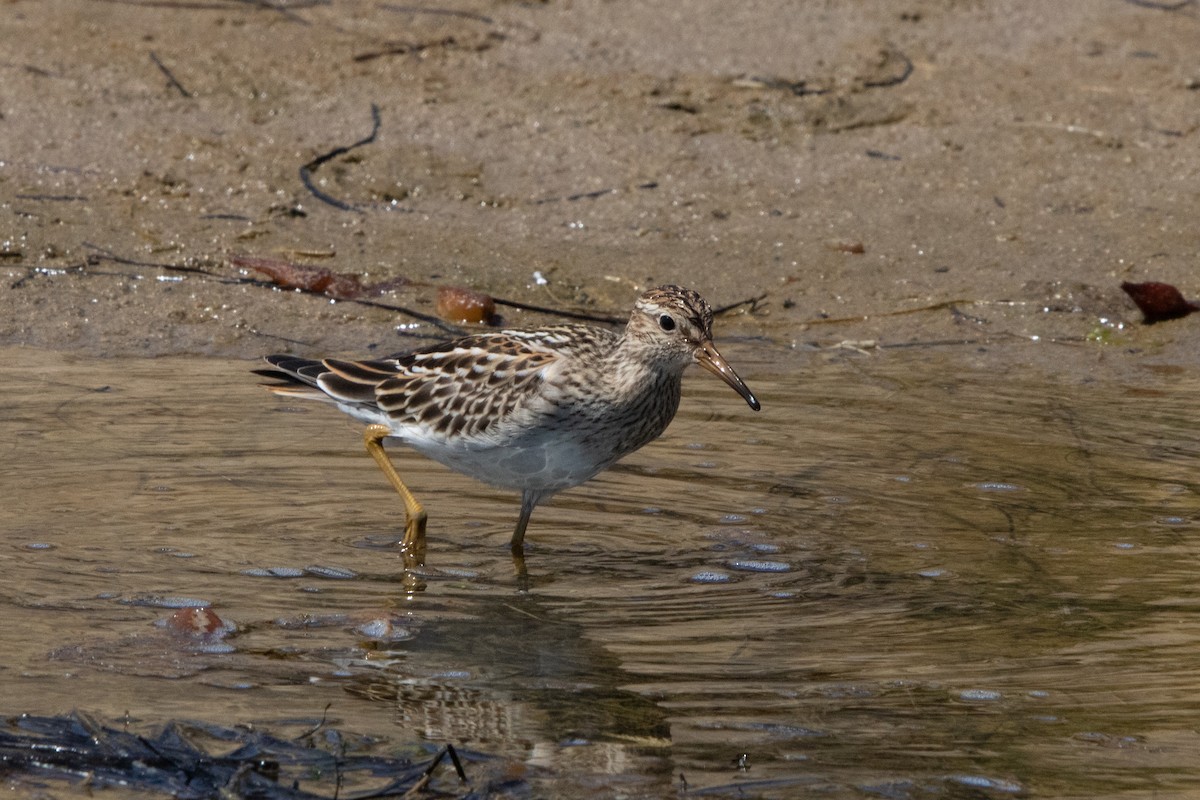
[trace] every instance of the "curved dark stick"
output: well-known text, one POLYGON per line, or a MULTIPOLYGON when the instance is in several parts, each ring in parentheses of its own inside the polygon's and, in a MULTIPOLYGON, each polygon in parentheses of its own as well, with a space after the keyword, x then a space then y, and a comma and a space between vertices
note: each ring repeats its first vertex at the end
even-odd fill
POLYGON ((299 171, 302 182, 312 195, 323 202, 341 210, 363 213, 360 209, 327 193, 316 187, 312 180, 312 175, 319 166, 354 149, 374 142, 381 125, 381 117, 379 108, 377 104, 371 103, 371 112, 373 124, 369 135, 349 145, 335 148, 315 158, 301 167, 299 171))

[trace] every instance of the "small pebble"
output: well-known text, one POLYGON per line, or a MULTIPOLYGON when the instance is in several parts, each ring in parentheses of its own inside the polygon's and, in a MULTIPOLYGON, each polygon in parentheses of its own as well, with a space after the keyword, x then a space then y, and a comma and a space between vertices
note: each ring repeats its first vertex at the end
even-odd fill
POLYGON ((976 487, 982 491, 995 492, 1010 492, 1023 491, 1025 487, 1010 483, 989 481, 976 484, 976 487))
POLYGON ((202 599, 183 596, 140 595, 119 600, 118 602, 127 605, 167 608, 184 608, 203 607, 211 605, 210 601, 202 599))
POLYGON ((690 582, 704 584, 712 584, 727 583, 731 581, 732 577, 726 573, 714 571, 703 571, 693 574, 689 579, 690 582))
POLYGON ((412 638, 413 634, 409 629, 395 625, 390 619, 375 619, 359 625, 355 628, 355 632, 372 639, 389 642, 403 641, 412 638))
POLYGON ((241 574, 253 577, 266 577, 289 578, 300 577, 305 574, 303 569, 292 567, 270 567, 268 568, 252 568, 241 571, 241 574))
POLYGON ((454 577, 462 579, 471 580, 479 578, 479 571, 465 568, 449 567, 443 567, 440 571, 442 575, 449 577, 454 577))
POLYGON ((1012 782, 972 775, 955 775, 948 778, 962 785, 982 789, 990 789, 1007 793, 1017 793, 1021 791, 1021 785, 1012 782))
POLYGON ((740 571, 761 572, 769 572, 778 573, 790 571, 790 565, 784 562, 759 560, 734 560, 727 563, 731 569, 740 571))
POLYGON ((349 569, 338 567, 332 567, 316 565, 306 567, 304 571, 308 574, 318 577, 333 579, 349 579, 357 577, 357 573, 349 569))

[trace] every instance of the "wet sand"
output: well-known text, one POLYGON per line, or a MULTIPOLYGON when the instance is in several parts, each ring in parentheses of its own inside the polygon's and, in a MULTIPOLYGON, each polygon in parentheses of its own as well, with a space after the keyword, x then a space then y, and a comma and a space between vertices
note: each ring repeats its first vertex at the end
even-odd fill
MULTIPOLYGON (((436 284, 466 284, 503 298, 552 307, 623 313, 641 287, 671 281, 694 285, 718 304, 764 296, 725 330, 784 343, 967 341, 1010 336, 1087 337, 1138 317, 1116 286, 1123 280, 1194 280, 1199 69, 1193 57, 1200 11, 1193 3, 1171 10, 1118 0, 1081 3, 993 2, 659 4, 466 2, 453 5, 368 3, 117 2, 17 0, 0 20, 5 98, 2 110, 0 342, 105 355, 213 354, 248 358, 279 349, 357 353, 404 346, 391 328, 413 321, 394 312, 267 290, 228 260, 238 254, 310 263, 377 281, 405 278, 413 283, 378 299, 431 314, 436 284), (300 168, 371 136, 373 105, 379 114, 373 139, 311 167, 307 188, 300 168)), ((1190 360, 1192 327, 1181 323, 1167 333, 1118 331, 1120 340, 1190 360)), ((524 324, 535 317, 509 309, 507 321, 524 324)))

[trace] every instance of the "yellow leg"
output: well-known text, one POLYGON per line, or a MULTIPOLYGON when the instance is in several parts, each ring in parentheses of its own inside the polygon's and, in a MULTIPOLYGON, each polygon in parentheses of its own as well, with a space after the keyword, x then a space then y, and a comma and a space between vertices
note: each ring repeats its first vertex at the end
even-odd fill
POLYGON ((385 425, 371 424, 364 430, 364 441, 368 452, 374 459, 404 502, 406 518, 403 545, 406 552, 421 557, 424 552, 427 515, 424 509, 401 479, 385 450, 382 443, 383 439, 391 434, 390 429, 385 425))

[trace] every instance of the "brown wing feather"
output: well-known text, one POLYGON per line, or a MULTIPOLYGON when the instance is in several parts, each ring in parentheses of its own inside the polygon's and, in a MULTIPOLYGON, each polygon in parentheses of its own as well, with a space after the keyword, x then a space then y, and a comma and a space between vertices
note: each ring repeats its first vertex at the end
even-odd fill
MULTIPOLYGON (((572 326, 558 326, 532 331, 507 331, 469 336, 379 360, 355 361, 328 359, 318 361, 281 355, 267 357, 267 361, 291 381, 316 389, 332 400, 379 408, 397 425, 416 425, 443 436, 474 435, 487 431, 496 421, 511 414, 541 391, 543 369, 558 359, 610 346, 618 337, 610 332, 592 329, 590 336, 578 337, 572 326)), ((277 391, 303 392, 294 386, 277 387, 277 391)))
POLYGON ((397 374, 396 364, 381 360, 371 361, 351 361, 332 359, 326 359, 321 362, 322 370, 316 379, 315 385, 324 392, 337 400, 365 404, 374 404, 376 397, 376 388, 380 383, 388 380, 397 374))
POLYGON ((441 435, 472 435, 485 432, 500 417, 511 412, 539 392, 542 383, 541 370, 556 360, 557 356, 551 352, 521 348, 519 341, 488 341, 481 337, 471 337, 481 346, 455 347, 409 354, 397 374, 376 386, 375 404, 397 423, 422 425, 441 435))

